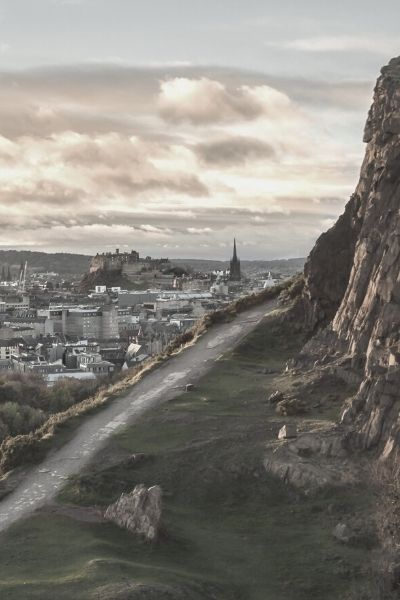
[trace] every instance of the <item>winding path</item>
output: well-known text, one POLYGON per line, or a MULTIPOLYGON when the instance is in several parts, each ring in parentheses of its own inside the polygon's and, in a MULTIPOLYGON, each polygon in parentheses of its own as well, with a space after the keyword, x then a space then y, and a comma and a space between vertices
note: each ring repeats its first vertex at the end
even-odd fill
POLYGON ((198 340, 195 344, 169 360, 132 387, 131 391, 116 400, 80 425, 72 439, 60 449, 52 453, 37 467, 32 468, 15 490, 0 503, 0 531, 4 530, 21 518, 25 517, 52 499, 62 487, 68 477, 79 472, 101 448, 107 439, 124 426, 133 422, 147 410, 171 399, 177 395, 177 390, 183 390, 186 384, 198 380, 210 369, 217 358, 237 345, 240 340, 256 327, 262 318, 276 307, 276 301, 270 301, 237 316, 233 322, 215 326, 198 340))

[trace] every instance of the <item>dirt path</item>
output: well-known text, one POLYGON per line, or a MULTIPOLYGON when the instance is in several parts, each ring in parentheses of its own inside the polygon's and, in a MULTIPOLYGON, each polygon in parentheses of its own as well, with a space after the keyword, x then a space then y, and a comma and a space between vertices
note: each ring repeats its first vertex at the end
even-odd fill
POLYGON ((61 488, 68 477, 79 472, 101 448, 107 440, 119 429, 131 423, 147 410, 171 399, 188 383, 192 383, 204 376, 218 357, 236 346, 243 337, 253 330, 262 318, 276 307, 276 301, 271 301, 238 315, 233 322, 215 326, 196 343, 145 377, 126 394, 83 423, 77 430, 72 440, 63 447, 47 457, 39 466, 33 468, 13 493, 0 502, 0 531, 4 530, 15 522, 52 500, 61 488))

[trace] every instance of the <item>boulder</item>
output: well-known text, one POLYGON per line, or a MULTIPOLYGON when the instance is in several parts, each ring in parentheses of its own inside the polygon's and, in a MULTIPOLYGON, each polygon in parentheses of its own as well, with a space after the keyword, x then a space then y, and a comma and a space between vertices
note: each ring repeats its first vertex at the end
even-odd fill
POLYGON ((282 400, 284 397, 283 393, 281 391, 277 390, 271 394, 268 399, 269 403, 271 404, 275 404, 282 400))
POLYGON ((144 453, 134 453, 125 459, 124 464, 127 466, 135 466, 145 460, 146 456, 144 453))
POLYGON ((292 423, 283 426, 280 430, 278 434, 278 439, 282 439, 282 440, 286 439, 295 438, 297 437, 297 428, 296 424, 292 423))
POLYGON ((136 486, 132 492, 128 493, 123 493, 118 500, 107 508, 104 515, 105 519, 114 523, 120 527, 125 529, 144 538, 149 541, 153 541, 158 537, 160 526, 162 507, 162 489, 158 486, 154 486, 147 489, 145 485, 141 484, 136 486))
POLYGON ((351 539, 353 536, 353 534, 350 528, 344 523, 338 523, 334 529, 333 532, 333 536, 339 541, 343 543, 349 543, 351 539))
POLYGON ((289 398, 281 401, 277 403, 276 410, 277 414, 284 416, 292 416, 304 414, 306 411, 306 405, 304 401, 296 398, 289 398))

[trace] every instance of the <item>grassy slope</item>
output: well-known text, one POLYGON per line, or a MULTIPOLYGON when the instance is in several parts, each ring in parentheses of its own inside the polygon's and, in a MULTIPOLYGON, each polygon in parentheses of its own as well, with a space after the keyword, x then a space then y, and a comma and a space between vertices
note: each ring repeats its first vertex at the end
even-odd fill
MULTIPOLYGON (((302 600, 343 598, 352 581, 358 579, 367 550, 336 544, 330 532, 342 515, 357 506, 358 511, 367 510, 369 500, 365 490, 331 490, 312 498, 305 498, 264 473, 261 465, 263 444, 268 437, 275 436, 281 423, 265 402, 267 395, 282 383, 282 375, 263 375, 263 368, 279 367, 301 347, 302 339, 270 316, 234 353, 217 362, 195 391, 179 396, 168 404, 149 413, 138 423, 126 429, 116 437, 88 472, 70 481, 59 501, 86 506, 105 505, 138 483, 160 484, 165 492, 164 535, 158 546, 148 546, 110 524, 80 522, 63 516, 39 514, 9 530, 0 541, 0 597, 10 599, 101 598, 95 590, 107 584, 130 581, 177 586, 185 589, 183 598, 205 598, 260 600, 302 600), (133 452, 144 452, 146 457, 134 466, 121 459, 133 452)), ((337 407, 331 407, 326 416, 330 417, 337 407)), ((156 594, 154 598, 172 598, 156 594)), ((104 598, 114 598, 108 591, 104 598)))

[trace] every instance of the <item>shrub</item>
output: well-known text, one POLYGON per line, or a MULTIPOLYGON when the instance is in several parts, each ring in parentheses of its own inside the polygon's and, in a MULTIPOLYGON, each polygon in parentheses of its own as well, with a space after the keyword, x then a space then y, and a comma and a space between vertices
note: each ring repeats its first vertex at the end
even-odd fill
POLYGON ((23 464, 36 462, 40 458, 41 449, 36 435, 32 433, 28 435, 21 435, 6 438, 2 443, 0 447, 0 472, 5 473, 23 464))
POLYGON ((11 435, 16 435, 30 432, 42 425, 46 418, 44 413, 39 409, 32 408, 28 405, 20 405, 14 402, 6 402, 0 406, 0 419, 6 427, 11 435))

